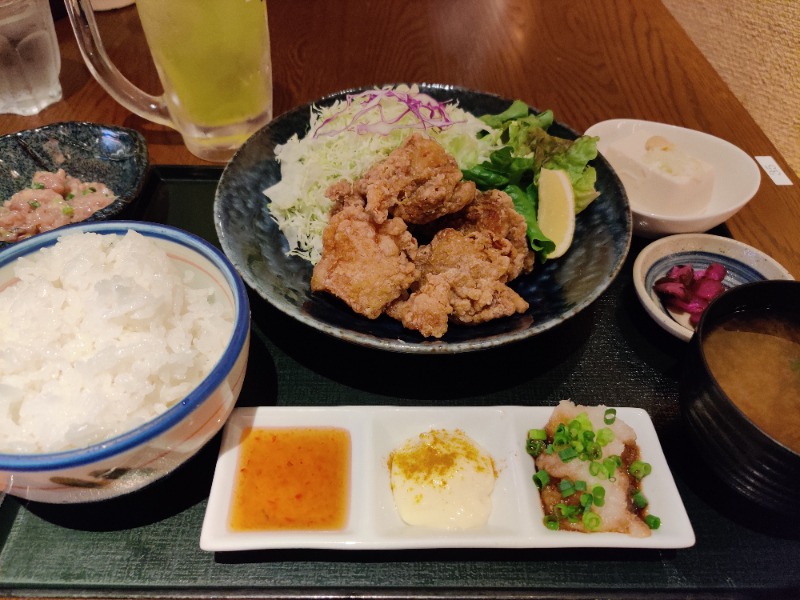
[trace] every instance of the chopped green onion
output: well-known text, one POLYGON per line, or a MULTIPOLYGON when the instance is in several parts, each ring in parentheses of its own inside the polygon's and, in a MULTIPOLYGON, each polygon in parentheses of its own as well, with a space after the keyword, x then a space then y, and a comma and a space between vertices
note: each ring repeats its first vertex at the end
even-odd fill
POLYGON ((62 214, 66 216, 70 216, 74 214, 74 209, 70 206, 63 206, 61 210, 62 214))
POLYGON ((528 439, 526 442, 526 452, 533 457, 537 457, 544 451, 546 447, 545 443, 541 440, 533 439, 528 439))
POLYGON ((605 493, 605 489, 601 486, 595 486, 592 490, 593 502, 595 506, 601 507, 604 505, 605 493))
POLYGON ((643 509, 648 505, 648 501, 641 491, 637 490, 632 496, 632 500, 635 506, 639 509, 643 509))
POLYGON ((560 450, 569 447, 571 444, 570 436, 560 425, 559 428, 554 435, 553 440, 553 445, 556 450, 560 450))
POLYGON ((616 419, 616 409, 612 408, 607 408, 604 414, 604 422, 606 425, 610 425, 614 423, 616 419))
POLYGON ((588 493, 583 493, 580 497, 580 503, 582 507, 586 510, 590 508, 593 503, 593 498, 592 494, 588 493))
POLYGON ((621 459, 616 455, 611 455, 603 461, 603 466, 605 470, 609 480, 613 481, 615 480, 614 475, 616 468, 621 465, 621 459))
POLYGON ((661 519, 653 515, 647 515, 645 518, 645 522, 651 530, 655 530, 659 528, 661 523, 661 519))
POLYGON ((36 182, 37 183, 32 183, 31 188, 34 189, 45 189, 45 188, 44 184, 36 182))
POLYGON ((596 530, 600 527, 601 521, 601 517, 596 513, 591 511, 587 511, 583 513, 582 520, 584 526, 587 530, 592 531, 596 530))
POLYGON ((70 193, 65 196, 65 200, 69 201, 73 199, 74 199, 75 196, 74 193, 70 193))
POLYGON ((602 448, 600 444, 596 442, 590 442, 586 447, 586 460, 596 460, 602 458, 602 448))
POLYGON ((559 484, 559 489, 563 498, 565 498, 570 496, 575 493, 575 486, 571 480, 567 479, 562 479, 559 484))
POLYGON ((597 433, 597 443, 601 445, 601 446, 605 446, 609 443, 615 439, 614 433, 611 429, 607 428, 600 428, 597 433))
POLYGON ((577 457, 579 453, 576 449, 572 447, 567 448, 563 449, 558 452, 559 458, 564 462, 568 462, 572 460, 577 457))
POLYGON ((562 503, 558 503, 560 504, 555 505, 554 509, 557 515, 560 518, 566 519, 575 524, 579 519, 580 510, 577 506, 573 506, 562 503))
POLYGON ((545 429, 530 429, 528 432, 528 439, 537 440, 547 440, 547 435, 545 429))
POLYGON ((31 208, 35 210, 36 209, 37 209, 41 206, 39 202, 34 200, 35 201, 29 201, 28 203, 31 208))
POLYGON ((536 486, 539 490, 543 489, 550 481, 549 474, 543 468, 534 474, 532 478, 536 486))
POLYGON ((581 430, 593 430, 593 427, 591 421, 588 416, 587 412, 582 412, 575 417, 574 421, 577 421, 580 426, 581 430))
POLYGON ((557 530, 560 528, 559 524, 559 520, 556 516, 552 515, 546 515, 543 520, 545 527, 550 530, 557 530))
POLYGON ((577 480, 574 482, 574 486, 577 491, 585 491, 586 489, 586 482, 582 480, 577 480))
POLYGON ((630 464, 629 473, 638 480, 640 480, 651 473, 652 469, 651 464, 638 460, 637 460, 630 464))

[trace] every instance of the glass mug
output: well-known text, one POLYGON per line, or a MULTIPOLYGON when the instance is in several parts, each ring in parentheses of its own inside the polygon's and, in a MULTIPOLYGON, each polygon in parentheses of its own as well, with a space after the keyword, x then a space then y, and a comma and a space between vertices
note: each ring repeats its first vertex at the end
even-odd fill
POLYGON ((249 136, 272 119, 272 77, 269 33, 265 0, 137 0, 136 5, 148 45, 164 90, 160 97, 147 94, 128 81, 110 61, 102 45, 90 0, 66 0, 67 11, 84 60, 95 78, 121 105, 147 120, 172 127, 180 132, 188 149, 199 158, 213 162, 226 162, 249 136))

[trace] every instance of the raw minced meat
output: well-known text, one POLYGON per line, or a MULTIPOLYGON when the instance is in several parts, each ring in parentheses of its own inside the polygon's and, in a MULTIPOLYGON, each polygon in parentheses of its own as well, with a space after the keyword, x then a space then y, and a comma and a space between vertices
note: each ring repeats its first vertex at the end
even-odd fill
POLYGON ((71 223, 83 221, 99 210, 111 204, 115 199, 115 195, 105 184, 96 182, 84 182, 67 174, 62 168, 54 173, 43 171, 36 172, 33 176, 31 186, 18 192, 0 205, 0 242, 15 242, 71 223))

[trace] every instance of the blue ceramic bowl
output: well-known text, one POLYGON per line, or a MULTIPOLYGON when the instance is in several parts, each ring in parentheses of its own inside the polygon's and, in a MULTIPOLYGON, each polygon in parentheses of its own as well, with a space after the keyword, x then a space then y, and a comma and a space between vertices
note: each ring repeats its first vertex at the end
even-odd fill
MULTIPOLYGON (((85 222, 92 222, 124 217, 127 209, 137 200, 145 181, 149 164, 149 157, 146 142, 141 134, 131 129, 84 122, 62 122, 24 131, 0 137, 0 201, 4 201, 20 190, 30 186, 33 174, 37 171, 54 172, 63 168, 66 173, 83 181, 94 181, 106 184, 116 195, 115 201, 91 215, 85 222)), ((0 242, 1 249, 17 242, 0 242)))
MULTIPOLYGON (((458 353, 486 349, 532 337, 560 325, 592 304, 607 288, 619 273, 629 250, 632 236, 632 223, 627 198, 618 178, 602 157, 596 159, 598 198, 578 216, 572 247, 562 258, 537 266, 531 274, 519 277, 510 285, 531 305, 527 312, 473 326, 451 325, 441 340, 424 339, 418 332, 407 330, 397 321, 386 316, 372 320, 355 313, 336 299, 323 294, 312 294, 310 288, 312 264, 295 256, 287 256, 288 244, 267 210, 269 200, 262 192, 280 179, 280 167, 274 153, 276 145, 284 143, 293 135, 305 136, 311 108, 310 104, 296 108, 275 119, 246 142, 225 168, 217 190, 214 208, 215 225, 223 249, 249 285, 276 308, 296 320, 341 340, 372 348, 403 353, 428 354, 458 353)), ((456 101, 460 107, 477 115, 498 113, 506 109, 512 101, 496 96, 447 85, 419 84, 419 90, 441 101, 456 101)), ((552 135, 573 140, 579 136, 568 127, 556 122, 548 130, 552 135)), ((316 101, 313 105, 328 105, 362 89, 341 92, 316 101)))
POLYGON ((765 280, 782 279, 794 279, 787 269, 759 250, 733 239, 709 234, 679 234, 662 238, 650 244, 639 253, 633 265, 633 281, 639 299, 648 314, 666 331, 684 341, 689 341, 696 329, 690 324, 688 313, 680 314, 670 311, 654 289, 657 280, 667 275, 674 266, 688 265, 697 270, 703 270, 713 263, 718 263, 725 267, 726 275, 723 284, 727 290, 742 284, 765 280))
POLYGON ((27 499, 52 503, 75 503, 106 499, 136 490, 166 475, 191 457, 219 431, 227 419, 241 390, 248 358, 250 313, 246 289, 240 277, 226 257, 214 246, 190 233, 164 225, 120 220, 114 221, 75 224, 21 241, 0 253, 0 291, 13 283, 13 264, 18 258, 55 244, 60 236, 73 231, 123 235, 131 229, 156 241, 179 266, 182 271, 191 271, 198 285, 212 288, 221 301, 230 303, 234 312, 234 329, 220 360, 203 381, 182 400, 152 420, 122 435, 85 448, 46 454, 0 454, 0 490, 27 499))

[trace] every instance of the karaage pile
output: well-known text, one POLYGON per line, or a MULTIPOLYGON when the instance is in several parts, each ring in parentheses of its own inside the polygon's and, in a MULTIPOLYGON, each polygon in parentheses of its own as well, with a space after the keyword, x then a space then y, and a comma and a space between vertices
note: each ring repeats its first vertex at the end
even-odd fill
POLYGON ((517 213, 509 196, 498 190, 478 192, 473 183, 464 180, 456 162, 437 142, 414 133, 397 149, 354 182, 341 180, 330 186, 326 193, 332 204, 329 223, 324 231, 322 257, 314 268, 311 284, 312 292, 329 292, 342 300, 356 312, 372 319, 385 314, 427 337, 441 338, 451 323, 476 324, 526 311, 528 303, 507 284, 521 274, 532 270, 535 259, 527 244, 525 219, 517 213))

